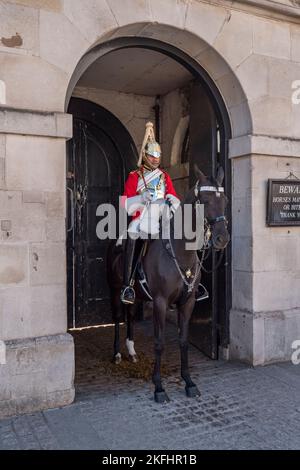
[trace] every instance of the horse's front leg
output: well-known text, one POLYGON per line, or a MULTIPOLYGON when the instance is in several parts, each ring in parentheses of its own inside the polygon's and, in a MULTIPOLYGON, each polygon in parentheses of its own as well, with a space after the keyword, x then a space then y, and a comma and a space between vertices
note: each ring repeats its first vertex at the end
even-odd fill
POLYGON ((165 332, 166 310, 166 302, 164 298, 159 298, 154 300, 153 311, 154 330, 155 354, 155 362, 152 380, 155 386, 154 398, 157 403, 161 403, 170 401, 165 391, 162 386, 161 377, 161 357, 164 350, 165 344, 165 332))
POLYGON ((134 323, 134 319, 136 307, 135 305, 132 305, 127 307, 127 331, 126 346, 128 350, 129 355, 129 359, 134 363, 138 362, 138 358, 134 347, 133 332, 134 323))
POLYGON ((120 351, 120 324, 119 320, 116 320, 115 323, 115 328, 114 347, 114 359, 113 359, 115 364, 120 364, 122 359, 120 351))
POLYGON ((112 297, 111 305, 115 326, 114 345, 114 351, 113 362, 116 364, 120 364, 122 359, 122 357, 120 351, 120 321, 122 317, 122 306, 118 294, 114 294, 113 299, 112 297))
MULTIPOLYGON (((200 396, 201 394, 199 390, 195 384, 192 380, 190 376, 188 358, 188 350, 189 342, 188 344, 189 323, 190 319, 193 309, 195 301, 193 297, 190 301, 190 298, 187 303, 179 308, 179 336, 181 359, 181 376, 184 380, 186 384, 185 388, 187 397, 191 397, 200 396)), ((194 296, 194 294, 191 295, 194 296)))

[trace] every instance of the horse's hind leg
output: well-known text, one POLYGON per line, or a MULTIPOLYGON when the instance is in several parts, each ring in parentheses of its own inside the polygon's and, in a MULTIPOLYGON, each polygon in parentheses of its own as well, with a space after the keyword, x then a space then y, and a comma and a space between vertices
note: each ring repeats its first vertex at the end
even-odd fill
POLYGON ((164 350, 165 342, 165 331, 166 309, 166 303, 165 299, 155 299, 153 307, 154 332, 155 350, 155 362, 152 380, 155 386, 154 398, 157 403, 169 402, 169 399, 165 391, 162 386, 161 377, 161 357, 164 350))
POLYGON ((129 359, 134 363, 138 362, 138 358, 136 352, 135 352, 133 336, 134 318, 136 306, 132 305, 127 307, 127 331, 126 346, 128 350, 129 355, 129 359))
POLYGON ((191 314, 192 308, 189 308, 188 304, 187 304, 179 309, 179 336, 181 359, 181 375, 184 380, 186 384, 185 388, 187 397, 191 397, 200 396, 201 394, 199 390, 195 384, 190 377, 188 359, 188 342, 189 322, 191 314))

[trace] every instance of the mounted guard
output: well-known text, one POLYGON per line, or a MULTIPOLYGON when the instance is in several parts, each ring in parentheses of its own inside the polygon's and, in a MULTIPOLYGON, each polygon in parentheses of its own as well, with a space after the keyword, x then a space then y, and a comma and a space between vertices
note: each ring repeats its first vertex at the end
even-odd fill
POLYGON ((130 173, 126 182, 123 196, 124 204, 128 214, 133 217, 129 225, 125 248, 123 281, 124 283, 121 293, 121 301, 126 304, 133 304, 135 300, 135 292, 133 287, 130 283, 136 240, 139 238, 156 238, 159 233, 159 222, 167 200, 171 211, 175 212, 180 203, 171 179, 167 172, 159 168, 161 161, 161 148, 159 144, 155 139, 153 123, 149 122, 146 125, 146 129, 138 163, 138 169, 130 173))

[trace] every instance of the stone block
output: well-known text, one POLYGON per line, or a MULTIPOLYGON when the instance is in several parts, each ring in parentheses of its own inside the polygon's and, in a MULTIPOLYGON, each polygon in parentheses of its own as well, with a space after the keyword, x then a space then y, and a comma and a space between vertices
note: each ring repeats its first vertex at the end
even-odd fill
POLYGON ((213 48, 208 48, 200 52, 196 57, 197 62, 207 71, 214 80, 217 80, 226 75, 232 75, 232 71, 229 66, 226 62, 213 48))
POLYGON ((155 104, 155 99, 152 97, 138 95, 138 96, 134 97, 133 108, 133 114, 135 118, 149 119, 149 116, 151 116, 153 112, 153 107, 155 104))
POLYGON ((32 332, 31 323, 31 313, 30 304, 31 300, 30 295, 30 288, 26 287, 4 288, 0 288, 0 332, 2 340, 8 340, 14 338, 18 338, 31 337, 32 332))
POLYGON ((150 5, 148 0, 124 0, 121 2, 118 0, 107 0, 107 4, 108 4, 119 26, 140 22, 151 21, 152 19, 150 5))
POLYGON ((299 173, 300 171, 300 159, 298 158, 286 158, 282 157, 277 159, 277 167, 279 171, 284 173, 288 172, 299 173))
POLYGON ((232 223, 232 233, 234 237, 251 236, 252 232, 252 215, 251 200, 249 196, 247 198, 247 190, 245 193, 245 197, 235 197, 232 203, 232 211, 234 215, 232 223))
POLYGON ((264 363, 268 363, 291 360, 292 352, 293 354, 292 344, 295 340, 299 340, 300 336, 300 312, 298 308, 294 310, 273 312, 265 314, 265 352, 264 363))
POLYGON ((111 10, 108 6, 106 2, 100 2, 96 0, 85 0, 85 2, 74 2, 74 0, 64 0, 64 13, 67 17, 76 27, 86 39, 93 43, 94 43, 99 36, 108 31, 111 30, 117 26, 116 20, 111 10))
MULTIPOLYGON (((0 56, 1 79, 4 83, 6 88, 6 106, 21 109, 34 109, 40 111, 47 111, 64 112, 66 91, 69 83, 69 77, 64 71, 43 60, 39 57, 24 55, 20 55, 3 52, 0 56)), ((48 40, 49 44, 53 42, 48 40)))
MULTIPOLYGON (((279 98, 284 98, 288 100, 292 105, 292 95, 294 91, 292 88, 292 85, 295 80, 300 80, 300 63, 296 63, 291 61, 277 59, 269 57, 267 66, 269 70, 268 74, 269 78, 268 95, 272 97, 279 98)), ((295 107, 300 107, 300 104, 295 107)))
POLYGON ((232 162, 232 190, 234 198, 239 198, 244 197, 248 194, 250 194, 252 175, 252 165, 250 156, 246 156, 241 158, 235 158, 232 162))
POLYGON ((45 193, 41 191, 23 191, 22 193, 22 197, 23 203, 31 203, 44 204, 45 202, 45 193))
POLYGON ((0 134, 0 158, 5 159, 6 151, 6 135, 0 134))
POLYGON ((249 110, 249 102, 243 102, 239 104, 231 107, 230 106, 229 111, 230 118, 232 125, 232 136, 233 138, 250 134, 252 134, 253 124, 252 122, 251 109, 249 110))
POLYGON ((0 191, 0 218, 3 219, 10 219, 14 213, 18 212, 21 209, 22 205, 22 192, 20 191, 0 191))
POLYGON ((32 54, 37 55, 39 50, 39 32, 38 30, 39 14, 37 10, 29 7, 29 5, 21 5, 1 3, 0 7, 1 29, 0 50, 4 50, 14 52, 21 50, 24 50, 32 54))
POLYGON ((296 140, 299 141, 300 135, 299 125, 300 115, 300 103, 298 104, 293 104, 292 106, 291 115, 292 125, 290 134, 291 138, 296 140))
POLYGON ((46 194, 46 214, 48 218, 64 218, 66 214, 66 200, 65 193, 61 192, 59 193, 53 192, 49 192, 47 193, 46 194))
POLYGON ((33 286, 54 284, 58 284, 66 282, 66 262, 65 243, 51 243, 47 243, 31 244, 30 249, 30 284, 33 286))
POLYGON ((5 3, 9 3, 18 4, 31 7, 37 9, 42 9, 54 11, 61 11, 62 9, 63 0, 5 0, 5 3))
MULTIPOLYGON (((253 239, 253 271, 256 272, 271 271, 276 269, 276 253, 274 243, 274 232, 267 231, 264 235, 260 235, 256 234, 253 239)), ((256 217, 254 217, 254 224, 256 224, 256 217)))
POLYGON ((47 356, 51 356, 52 360, 48 364, 46 372, 46 383, 47 393, 51 393, 68 389, 70 384, 74 383, 74 366, 70 359, 70 355, 74 354, 74 350, 73 339, 69 334, 56 336, 56 335, 38 338, 36 341, 38 350, 41 349, 41 354, 40 361, 47 360, 47 356))
POLYGON ((25 245, 16 245, 0 244, 0 283, 3 287, 11 285, 16 285, 20 286, 28 284, 28 247, 25 245))
POLYGON ((64 16, 55 12, 41 11, 40 14, 40 55, 43 59, 69 74, 73 72, 77 64, 81 58, 90 47, 90 42, 85 39, 74 25, 64 16))
POLYGON ((19 413, 30 413, 51 407, 63 406, 71 403, 74 398, 74 346, 72 337, 67 334, 41 337, 36 339, 14 340, 6 342, 8 362, 6 366, 11 373, 1 375, 0 396, 0 418, 19 413), (14 368, 17 360, 17 374, 14 368), (35 370, 38 363, 40 370, 35 370))
POLYGON ((298 272, 300 278, 300 233, 297 237, 295 236, 275 236, 274 232, 274 241, 272 253, 275 251, 276 271, 291 271, 298 272))
POLYGON ((252 237, 234 237, 232 240, 232 266, 234 270, 250 272, 254 271, 253 270, 253 254, 252 237))
MULTIPOLYGON (((268 87, 269 81, 272 77, 269 76, 270 72, 269 66, 270 62, 269 57, 261 56, 257 54, 251 54, 248 58, 239 65, 236 70, 236 74, 242 85, 243 89, 248 100, 255 100, 263 96, 268 94, 268 87)), ((276 81, 276 76, 274 78, 276 81)))
POLYGON ((193 2, 189 3, 186 16, 185 29, 199 36, 209 44, 213 44, 218 34, 228 19, 229 17, 229 12, 224 7, 200 2, 193 2))
POLYGON ((255 311, 273 311, 293 309, 298 308, 300 301, 299 280, 300 276, 298 272, 287 270, 288 271, 255 272, 253 278, 253 307, 255 311))
POLYGON ((7 135, 7 142, 6 169, 6 183, 7 189, 37 191, 63 191, 65 187, 65 141, 62 139, 54 139, 39 137, 32 137, 12 135, 7 135))
POLYGON ((0 189, 4 189, 5 187, 5 160, 4 158, 0 158, 0 189))
POLYGON ((246 101, 246 97, 244 91, 239 85, 235 77, 234 77, 232 73, 223 76, 216 81, 217 85, 223 96, 228 107, 235 106, 240 104, 246 101))
POLYGON ((251 312, 253 308, 253 273, 249 272, 241 271, 234 269, 232 273, 232 282, 234 287, 232 295, 232 303, 233 309, 251 312))
POLYGON ((256 17, 253 23, 253 52, 259 54, 279 58, 290 59, 291 42, 289 25, 282 22, 266 20, 261 18, 256 17))
POLYGON ((38 286, 32 287, 31 292, 30 309, 31 307, 31 332, 32 336, 36 336, 53 335, 66 332, 67 326, 67 313, 66 290, 66 284, 58 284, 56 285, 38 286))
MULTIPOLYGON (((239 65, 252 53, 253 29, 253 24, 248 14, 235 11, 231 11, 227 16, 223 26, 214 42, 214 46, 222 57, 224 57, 233 70, 239 65)), ((211 27, 210 23, 207 25, 211 27)))
POLYGON ((292 103, 291 99, 271 97, 272 96, 266 96, 258 100, 249 103, 253 121, 253 132, 256 134, 260 134, 274 136, 284 136, 288 137, 293 135, 292 108, 292 103), (265 119, 267 115, 269 119, 265 119))
MULTIPOLYGON (((46 204, 30 202, 23 203, 21 191, 0 191, 0 220, 9 220, 11 225, 9 233, 3 229, 0 232, 0 240, 10 243, 15 242, 22 242, 35 241, 37 242, 46 240, 46 204)), ((33 200, 32 197, 42 197, 40 192, 38 196, 35 192, 30 194, 30 199, 33 200)), ((26 196, 29 196, 28 192, 26 196)))
POLYGON ((300 29, 298 25, 292 25, 290 26, 291 30, 291 57, 292 61, 299 62, 300 62, 300 29))
POLYGON ((277 137, 273 137, 261 135, 245 135, 229 140, 229 158, 245 156, 252 154, 253 155, 261 155, 274 157, 279 156, 284 160, 288 157, 294 156, 295 157, 300 157, 300 143, 296 140, 277 137))
MULTIPOLYGON (((168 24, 155 23, 151 23, 145 26, 138 34, 139 35, 147 37, 152 37, 161 41, 166 42, 171 44, 190 55, 190 56, 195 57, 199 54, 204 50, 208 48, 208 44, 204 40, 197 36, 185 30, 181 30, 175 27, 168 24)), ((172 15, 172 9, 168 12, 172 15)), ((184 18, 180 19, 184 21, 184 18)))
POLYGON ((49 113, 25 110, 13 110, 9 108, 2 108, 0 111, 0 132, 11 134, 31 135, 51 137, 59 137, 68 138, 72 137, 72 115, 61 113, 49 113))
POLYGON ((56 242, 60 242, 65 241, 66 237, 66 230, 65 219, 55 218, 51 218, 46 220, 46 237, 48 241, 56 242))
POLYGON ((30 288, 23 287, 0 289, 0 306, 1 310, 0 323, 0 335, 4 340, 39 337, 40 336, 64 333, 67 327, 66 288, 65 284, 60 284, 44 286, 37 286, 30 288))
POLYGON ((253 315, 244 311, 234 310, 230 310, 230 332, 229 355, 230 360, 238 360, 250 363, 252 363, 253 359, 253 315))
POLYGON ((164 0, 163 2, 160 0, 150 0, 150 6, 152 14, 152 19, 156 22, 166 24, 170 24, 180 29, 184 29, 185 24, 185 20, 188 7, 188 2, 185 0, 164 0))

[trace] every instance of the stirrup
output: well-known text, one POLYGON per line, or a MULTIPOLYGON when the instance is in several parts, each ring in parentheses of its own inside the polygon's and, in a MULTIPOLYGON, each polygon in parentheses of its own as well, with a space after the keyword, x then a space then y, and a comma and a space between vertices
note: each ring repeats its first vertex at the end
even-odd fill
POLYGON ((198 287, 199 288, 201 286, 203 290, 203 293, 201 295, 197 296, 198 292, 198 291, 197 289, 196 296, 196 302, 207 299, 208 297, 209 299, 209 294, 206 288, 203 284, 200 283, 198 287))
POLYGON ((134 304, 135 300, 135 291, 133 287, 131 286, 127 286, 122 289, 120 299, 122 303, 127 304, 134 304))

